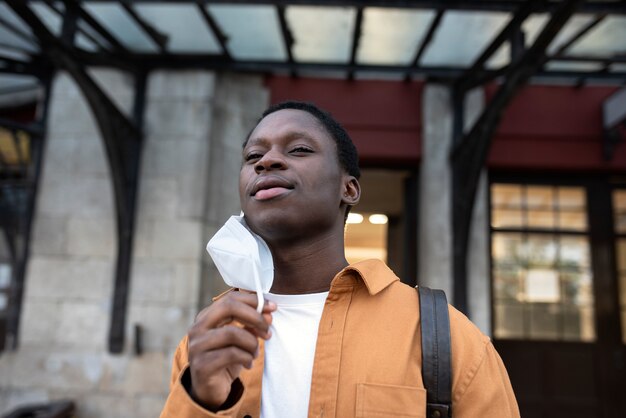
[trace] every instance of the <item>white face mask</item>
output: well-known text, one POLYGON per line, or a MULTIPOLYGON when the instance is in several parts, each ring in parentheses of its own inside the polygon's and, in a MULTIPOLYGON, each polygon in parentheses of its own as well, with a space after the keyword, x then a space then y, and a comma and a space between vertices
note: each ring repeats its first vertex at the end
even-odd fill
POLYGON ((256 291, 258 300, 257 311, 262 312, 264 300, 263 294, 268 293, 271 288, 274 276, 273 261, 269 248, 262 238, 250 231, 246 224, 243 216, 231 216, 220 230, 209 241, 206 248, 226 284, 233 287, 252 291, 256 291))

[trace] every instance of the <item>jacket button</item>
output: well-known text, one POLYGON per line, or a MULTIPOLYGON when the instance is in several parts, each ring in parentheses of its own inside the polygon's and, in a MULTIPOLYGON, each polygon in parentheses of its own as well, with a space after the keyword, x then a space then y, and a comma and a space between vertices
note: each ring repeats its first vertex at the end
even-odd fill
POLYGON ((441 415, 440 411, 436 410, 432 412, 432 418, 440 418, 441 416, 441 415))

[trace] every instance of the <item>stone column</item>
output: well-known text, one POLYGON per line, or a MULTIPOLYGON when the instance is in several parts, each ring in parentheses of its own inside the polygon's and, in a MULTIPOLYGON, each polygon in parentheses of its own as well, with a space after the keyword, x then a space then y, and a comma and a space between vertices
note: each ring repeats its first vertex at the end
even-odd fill
POLYGON ((423 131, 422 160, 420 169, 419 228, 419 265, 418 284, 444 290, 448 297, 449 302, 453 304, 452 262, 451 173, 449 165, 449 155, 452 144, 452 135, 453 119, 450 90, 445 85, 427 84, 424 89, 422 105, 423 109, 423 131))
MULTIPOLYGON (((450 154, 453 144, 453 114, 450 88, 445 86, 430 84, 425 87, 423 99, 423 154, 420 173, 419 258, 419 280, 422 285, 445 290, 450 303, 454 304, 453 296, 453 261, 452 244, 453 236, 451 207, 452 203, 452 184, 450 160, 450 154)), ((468 259, 468 293, 470 317, 486 334, 490 333, 490 296, 488 215, 487 188, 486 172, 482 174, 478 191, 472 221, 468 259)), ((465 105, 464 130, 469 130, 480 115, 484 106, 484 94, 481 88, 467 94, 465 105)))
MULTIPOLYGON (((488 185, 487 170, 483 169, 480 179, 475 200, 471 227, 470 231, 467 261, 468 283, 468 305, 471 319, 485 334, 490 335, 491 329, 491 312, 489 255, 489 227, 488 223, 489 215, 489 206, 487 189, 488 185)), ((469 131, 476 120, 481 114, 484 107, 484 91, 480 88, 472 91, 466 96, 465 109, 465 132, 469 131)))

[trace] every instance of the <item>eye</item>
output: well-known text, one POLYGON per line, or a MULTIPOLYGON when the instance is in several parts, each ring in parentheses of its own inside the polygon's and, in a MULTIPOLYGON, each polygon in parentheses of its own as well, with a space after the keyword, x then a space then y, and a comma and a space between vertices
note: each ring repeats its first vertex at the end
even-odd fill
POLYGON ((305 146, 297 146, 289 152, 294 153, 312 153, 315 152, 311 149, 305 146))
POLYGON ((262 154, 258 152, 249 152, 245 157, 245 161, 248 162, 252 161, 253 160, 257 160, 261 158, 262 156, 262 154))

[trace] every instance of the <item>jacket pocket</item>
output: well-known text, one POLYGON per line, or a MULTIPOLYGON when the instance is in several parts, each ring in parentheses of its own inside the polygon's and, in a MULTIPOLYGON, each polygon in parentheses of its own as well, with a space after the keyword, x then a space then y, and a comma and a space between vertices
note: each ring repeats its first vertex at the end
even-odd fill
POLYGON ((426 418, 426 390, 422 388, 405 386, 373 384, 367 383, 357 383, 356 408, 356 418, 408 417, 415 418, 426 418))

